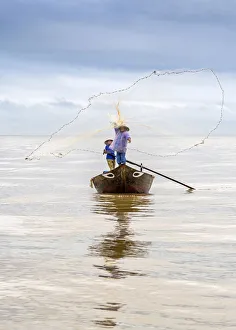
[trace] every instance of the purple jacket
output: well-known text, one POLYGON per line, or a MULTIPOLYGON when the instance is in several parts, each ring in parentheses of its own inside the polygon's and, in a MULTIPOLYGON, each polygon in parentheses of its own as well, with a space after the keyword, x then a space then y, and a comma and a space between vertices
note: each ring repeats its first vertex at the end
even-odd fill
POLYGON ((121 153, 125 153, 127 149, 127 141, 130 137, 131 138, 128 132, 127 131, 123 132, 119 132, 121 131, 117 128, 115 128, 115 134, 116 132, 115 138, 113 142, 110 146, 111 149, 117 152, 121 153))

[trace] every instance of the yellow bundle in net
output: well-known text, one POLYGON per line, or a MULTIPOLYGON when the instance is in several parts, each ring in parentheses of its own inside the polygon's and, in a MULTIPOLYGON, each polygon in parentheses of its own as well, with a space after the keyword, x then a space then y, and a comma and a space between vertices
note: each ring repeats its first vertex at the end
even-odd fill
POLYGON ((111 126, 115 128, 115 127, 119 127, 123 125, 126 126, 125 120, 124 117, 122 117, 119 107, 119 101, 116 106, 117 114, 118 115, 111 115, 109 114, 111 126))

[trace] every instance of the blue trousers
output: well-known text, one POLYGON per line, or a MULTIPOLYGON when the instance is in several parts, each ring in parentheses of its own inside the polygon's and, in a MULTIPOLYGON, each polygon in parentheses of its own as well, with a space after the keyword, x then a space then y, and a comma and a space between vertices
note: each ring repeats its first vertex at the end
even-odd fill
POLYGON ((125 164, 126 162, 126 160, 125 153, 123 153, 117 152, 117 162, 120 166, 120 164, 125 164))

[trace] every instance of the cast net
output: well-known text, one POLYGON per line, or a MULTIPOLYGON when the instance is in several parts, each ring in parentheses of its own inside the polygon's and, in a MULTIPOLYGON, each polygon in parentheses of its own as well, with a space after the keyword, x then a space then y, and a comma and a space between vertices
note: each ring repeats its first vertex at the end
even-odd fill
POLYGON ((128 152, 143 154, 152 157, 167 157, 174 156, 202 145, 219 127, 223 119, 224 97, 224 91, 217 74, 211 69, 193 70, 154 71, 122 86, 90 96, 87 100, 78 92, 77 103, 81 104, 72 116, 62 125, 41 142, 38 146, 27 155, 26 160, 42 159, 44 157, 64 157, 79 151, 91 152, 101 154, 104 140, 114 137, 114 121, 117 125, 124 124, 129 127, 132 141, 128 148, 128 152))

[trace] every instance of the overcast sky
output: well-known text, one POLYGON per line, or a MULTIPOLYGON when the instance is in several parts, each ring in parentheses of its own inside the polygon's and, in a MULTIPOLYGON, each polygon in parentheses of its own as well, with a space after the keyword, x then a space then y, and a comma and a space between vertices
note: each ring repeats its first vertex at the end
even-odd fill
MULTIPOLYGON (((195 69, 203 67, 212 67, 219 75, 228 93, 226 101, 226 125, 222 132, 232 128, 235 123, 235 104, 234 91, 236 64, 236 0, 230 0, 72 0, 1 0, 0 9, 0 125, 1 134, 48 134, 65 120, 70 118, 91 93, 97 92, 129 84, 141 75, 152 71, 184 68, 195 69)), ((219 93, 214 101, 219 103, 219 93)), ((196 87, 193 83, 192 96, 196 87)), ((194 82, 190 76, 189 82, 194 82)), ((217 118, 217 113, 213 119, 217 118)))

